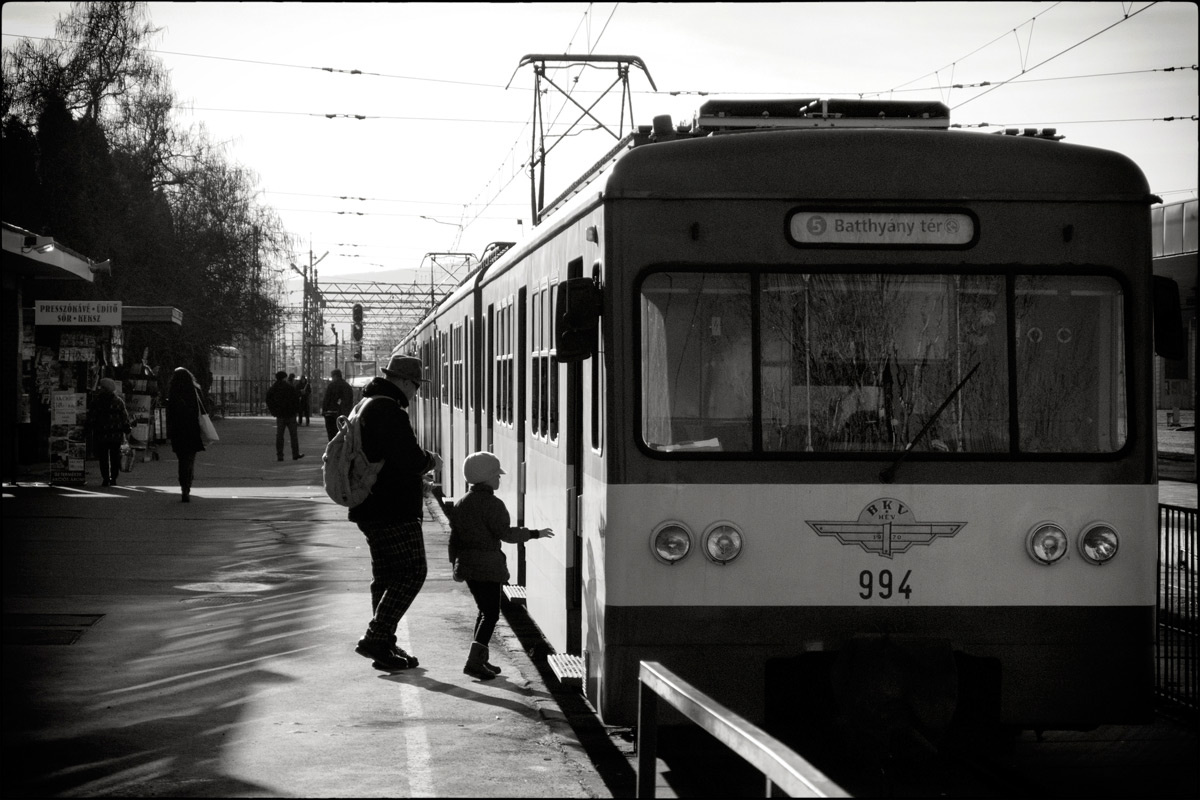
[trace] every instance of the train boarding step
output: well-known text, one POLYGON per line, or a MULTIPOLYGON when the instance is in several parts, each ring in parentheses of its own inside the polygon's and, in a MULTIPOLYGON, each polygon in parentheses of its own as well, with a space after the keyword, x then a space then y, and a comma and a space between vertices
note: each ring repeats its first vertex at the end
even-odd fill
POLYGON ((584 668, 583 659, 576 655, 555 653, 548 655, 547 660, 551 669, 561 684, 567 686, 582 688, 584 676, 584 668))
POLYGON ((526 586, 506 585, 502 589, 507 600, 511 603, 522 606, 526 605, 526 586))

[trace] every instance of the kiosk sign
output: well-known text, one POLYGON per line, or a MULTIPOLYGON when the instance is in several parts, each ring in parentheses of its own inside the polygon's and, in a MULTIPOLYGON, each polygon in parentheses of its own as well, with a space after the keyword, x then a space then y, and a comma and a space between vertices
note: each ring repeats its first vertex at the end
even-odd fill
POLYGON ((969 247, 976 239, 976 225, 973 217, 967 213, 949 212, 906 212, 821 209, 793 211, 788 221, 788 237, 796 245, 821 247, 838 246, 863 247, 951 247, 956 248, 969 247))
POLYGON ((42 326, 120 326, 122 322, 122 303, 118 301, 35 301, 35 325, 42 326))

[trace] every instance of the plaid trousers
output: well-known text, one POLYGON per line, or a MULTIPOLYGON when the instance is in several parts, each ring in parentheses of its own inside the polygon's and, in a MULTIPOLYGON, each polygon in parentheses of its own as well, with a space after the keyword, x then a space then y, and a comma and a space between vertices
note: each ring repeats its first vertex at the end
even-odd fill
POLYGON ((370 641, 384 641, 395 643, 395 632, 399 622, 408 609, 423 585, 428 572, 421 521, 412 520, 402 522, 380 521, 361 522, 357 525, 366 537, 372 558, 372 574, 371 591, 373 616, 364 638, 370 641))

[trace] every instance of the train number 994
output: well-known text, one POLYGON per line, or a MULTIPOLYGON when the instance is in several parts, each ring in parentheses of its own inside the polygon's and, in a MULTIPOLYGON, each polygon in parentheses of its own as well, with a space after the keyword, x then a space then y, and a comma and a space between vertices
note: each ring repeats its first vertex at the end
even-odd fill
POLYGON ((909 584, 911 570, 905 572, 897 586, 892 571, 885 569, 875 573, 869 570, 863 570, 859 576, 859 584, 862 590, 858 595, 864 599, 870 599, 874 597, 885 600, 898 596, 903 596, 906 600, 911 596, 912 590, 909 584))

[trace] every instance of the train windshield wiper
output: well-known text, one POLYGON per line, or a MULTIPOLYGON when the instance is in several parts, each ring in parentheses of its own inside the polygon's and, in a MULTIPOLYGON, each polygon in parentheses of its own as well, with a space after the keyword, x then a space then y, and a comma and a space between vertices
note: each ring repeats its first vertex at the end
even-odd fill
POLYGON ((982 362, 978 362, 970 369, 966 375, 948 395, 937 410, 930 418, 916 436, 907 444, 902 452, 890 466, 881 472, 879 477, 882 483, 891 483, 894 479, 897 469, 915 445, 934 424, 956 395, 971 378, 982 362))

